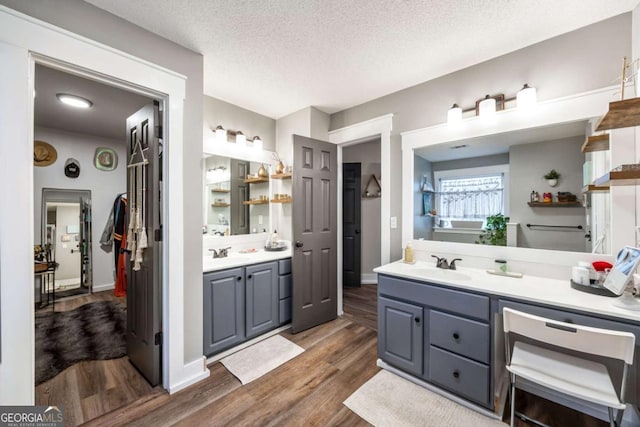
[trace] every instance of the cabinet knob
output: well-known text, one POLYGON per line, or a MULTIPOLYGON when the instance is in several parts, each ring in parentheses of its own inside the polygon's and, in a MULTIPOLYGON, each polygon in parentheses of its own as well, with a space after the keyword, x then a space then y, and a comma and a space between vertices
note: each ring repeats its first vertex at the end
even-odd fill
POLYGON ((455 332, 454 331, 453 336, 454 340, 459 340, 460 337, 459 333, 455 332))
POLYGON ((247 277, 247 279, 251 279, 252 277, 252 276, 250 273, 247 277))
POLYGON ((241 281, 242 279, 241 275, 240 277, 239 275, 236 279, 237 281, 241 281))
POLYGON ((454 371, 452 375, 453 375, 453 377, 457 379, 457 377, 458 379, 460 375, 458 371, 454 371))
POLYGON ((415 323, 419 323, 420 322, 420 318, 419 317, 415 317, 414 319, 415 323))

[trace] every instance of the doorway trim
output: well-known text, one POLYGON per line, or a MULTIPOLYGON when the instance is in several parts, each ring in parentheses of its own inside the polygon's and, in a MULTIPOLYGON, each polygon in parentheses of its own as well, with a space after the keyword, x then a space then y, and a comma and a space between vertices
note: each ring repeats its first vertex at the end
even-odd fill
POLYGON ((163 285, 163 386, 171 393, 207 377, 209 372, 201 359, 187 363, 184 359, 184 314, 183 149, 183 120, 186 77, 162 67, 0 5, 0 56, 3 67, 0 77, 0 112, 5 113, 6 125, 0 131, 0 159, 12 159, 2 161, 1 195, 20 194, 12 199, 13 208, 0 214, 1 310, 1 325, 13 325, 2 329, 0 376, 13 386, 0 388, 0 403, 5 404, 33 404, 35 399, 34 384, 34 287, 33 264, 29 256, 34 244, 33 217, 33 173, 32 169, 34 72, 35 64, 44 56, 59 68, 78 74, 80 70, 94 78, 134 91, 151 95, 164 101, 164 124, 168 142, 165 147, 163 194, 163 285))
MULTIPOLYGON (((379 137, 381 141, 381 226, 381 265, 387 264, 390 260, 390 205, 391 197, 389 192, 390 188, 391 133, 393 124, 393 114, 388 114, 338 129, 329 132, 329 141, 338 145, 337 157, 338 165, 342 165, 342 149, 347 146, 359 144, 379 137)), ((343 315, 343 283, 342 276, 343 272, 342 263, 343 249, 342 240, 338 238, 338 278, 337 282, 338 290, 338 315, 343 315)), ((343 219, 342 210, 342 188, 343 180, 341 167, 338 167, 338 204, 338 236, 342 236, 343 228, 342 223, 343 219)))

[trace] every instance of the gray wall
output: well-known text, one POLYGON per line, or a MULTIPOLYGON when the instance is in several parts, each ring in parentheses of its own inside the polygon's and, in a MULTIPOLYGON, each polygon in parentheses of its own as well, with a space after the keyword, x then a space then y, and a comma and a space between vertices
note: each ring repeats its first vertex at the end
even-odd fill
MULTIPOLYGON (((414 199, 413 203, 414 223, 414 239, 419 239, 423 238, 428 240, 432 240, 434 222, 434 218, 429 216, 424 216, 423 198, 424 194, 421 187, 425 176, 436 189, 433 177, 432 163, 422 157, 415 155, 414 158, 414 199)), ((431 193, 432 203, 435 199, 435 194, 431 193)))
MULTIPOLYGON (((539 43, 511 53, 342 111, 331 115, 330 129, 337 129, 393 112, 393 129, 391 139, 391 170, 395 172, 390 176, 391 196, 391 215, 401 220, 402 205, 401 194, 401 132, 445 122, 447 110, 454 102, 465 108, 475 105, 475 101, 486 94, 503 93, 512 97, 526 82, 538 89, 538 100, 547 100, 611 85, 615 77, 619 75, 621 58, 625 56, 631 57, 631 12, 601 22, 539 43)), ((396 229, 391 229, 391 260, 401 259, 401 225, 396 229)))
POLYGON ((541 197, 544 192, 552 192, 555 202, 558 191, 569 191, 578 196, 579 201, 582 197, 582 166, 585 158, 580 149, 585 138, 579 137, 512 146, 510 150, 510 221, 520 223, 518 235, 518 247, 563 250, 581 252, 585 251, 585 229, 581 230, 528 229, 525 224, 568 225, 581 225, 585 227, 585 208, 528 207, 531 190, 539 191, 541 197), (550 187, 542 175, 555 168, 561 176, 556 187, 550 187))
POLYGON ((263 141, 263 149, 271 151, 275 151, 276 147, 276 121, 273 119, 215 98, 204 95, 204 128, 203 130, 205 137, 217 127, 215 126, 222 125, 226 130, 242 131, 249 140, 256 136, 260 136, 263 141))
POLYGON ((186 76, 186 94, 184 102, 184 163, 183 167, 184 185, 184 248, 185 330, 184 337, 185 351, 184 360, 189 363, 203 355, 202 343, 203 326, 202 311, 194 307, 202 307, 202 247, 201 238, 202 208, 201 174, 203 99, 203 60, 202 56, 85 2, 78 0, 57 0, 53 2, 46 0, 0 0, 0 3, 21 12, 88 38, 149 61, 186 76))
POLYGON ((436 162, 432 162, 433 171, 441 171, 471 168, 491 166, 498 165, 509 164, 509 154, 507 153, 495 155, 451 160, 436 162))
MULTIPOLYGON (((362 198, 361 209, 361 244, 362 248, 361 253, 361 270, 362 274, 373 274, 373 268, 381 265, 381 235, 380 231, 381 219, 381 198, 362 198)), ((381 164, 380 159, 381 147, 381 142, 379 138, 372 141, 350 146, 343 148, 342 155, 342 159, 343 163, 361 163, 361 182, 363 191, 369 180, 374 173, 379 180, 381 172, 381 164)))

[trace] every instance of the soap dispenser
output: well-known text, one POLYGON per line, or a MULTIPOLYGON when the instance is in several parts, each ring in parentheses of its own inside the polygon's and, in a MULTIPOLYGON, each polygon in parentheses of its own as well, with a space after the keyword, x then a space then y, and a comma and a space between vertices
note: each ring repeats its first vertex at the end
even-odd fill
POLYGON ((414 251, 410 242, 406 245, 404 252, 404 262, 410 264, 416 263, 415 262, 414 255, 414 251))

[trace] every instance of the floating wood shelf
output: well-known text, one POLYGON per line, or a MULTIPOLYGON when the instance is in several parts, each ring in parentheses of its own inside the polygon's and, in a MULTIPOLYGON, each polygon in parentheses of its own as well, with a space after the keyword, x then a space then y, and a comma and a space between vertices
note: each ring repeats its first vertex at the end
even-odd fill
POLYGON ((631 185, 640 185, 640 165, 633 165, 639 168, 629 169, 617 168, 596 179, 593 184, 597 186, 631 185))
POLYGON ((640 125, 640 97, 633 98, 609 103, 609 110, 599 121, 596 127, 596 131, 606 130, 636 126, 640 125))
POLYGON ((244 180, 244 183, 250 183, 248 184, 255 183, 260 183, 269 182, 269 178, 267 177, 260 177, 258 178, 248 178, 244 180))
POLYGON ((586 186, 582 188, 582 193, 597 192, 606 192, 610 190, 610 188, 608 185, 604 186, 599 186, 591 184, 586 186))
POLYGON ((228 189, 211 189, 211 192, 218 193, 228 193, 231 191, 228 189))
POLYGON ((292 175, 292 173, 282 173, 280 174, 272 174, 271 177, 273 179, 291 179, 292 175))
POLYGON ((582 202, 578 201, 574 201, 576 202, 528 202, 529 207, 583 207, 582 202))
POLYGON ((609 150, 609 134, 601 134, 599 135, 593 135, 586 138, 581 148, 582 153, 609 150))
POLYGON ((381 191, 381 186, 379 181, 375 175, 376 174, 372 174, 368 181, 362 196, 364 198, 380 197, 381 191), (370 191, 370 187, 373 183, 375 185, 375 189, 371 190, 370 191))
POLYGON ((243 204, 246 205, 256 205, 269 204, 269 200, 250 200, 248 201, 244 201, 243 204))
POLYGON ((228 207, 231 205, 228 203, 214 203, 210 205, 213 207, 228 207))
POLYGON ((293 202, 291 198, 285 198, 283 199, 272 199, 271 202, 274 203, 282 203, 284 204, 293 202))

